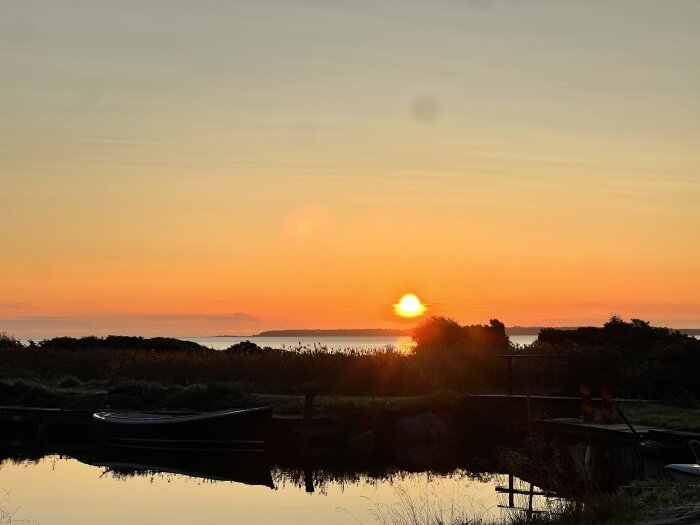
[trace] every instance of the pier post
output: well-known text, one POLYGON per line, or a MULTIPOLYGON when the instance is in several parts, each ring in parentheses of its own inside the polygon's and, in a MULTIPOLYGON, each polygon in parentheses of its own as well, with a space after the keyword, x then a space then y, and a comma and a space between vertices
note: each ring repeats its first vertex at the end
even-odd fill
POLYGON ((307 393, 305 397, 305 402, 303 414, 303 419, 306 421, 310 421, 312 417, 314 400, 315 395, 312 393, 307 393))
POLYGON ((314 491, 313 472, 309 469, 305 468, 303 471, 305 490, 308 493, 313 493, 314 491))
POLYGON ((605 387, 601 389, 602 407, 602 419, 604 424, 612 424, 613 420, 613 398, 612 389, 605 387))
POLYGON ((591 398, 591 390, 589 385, 585 384, 581 384, 580 386, 581 404, 582 414, 584 422, 593 422, 593 408, 591 398))
POLYGON ((508 477, 508 481, 509 507, 513 509, 515 505, 514 500, 514 477, 512 473, 509 473, 508 477))
POLYGON ((507 371, 508 391, 508 395, 513 395, 513 357, 508 355, 507 360, 507 371))

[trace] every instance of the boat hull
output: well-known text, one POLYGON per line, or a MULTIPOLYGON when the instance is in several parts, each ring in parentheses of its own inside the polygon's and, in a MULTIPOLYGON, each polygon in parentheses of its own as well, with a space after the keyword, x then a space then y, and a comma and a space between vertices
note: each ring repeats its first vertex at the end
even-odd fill
POLYGON ((95 412, 93 418, 95 422, 98 436, 107 445, 125 448, 212 451, 239 450, 258 450, 264 447, 272 411, 272 407, 261 407, 252 409, 228 410, 198 414, 182 415, 155 414, 131 412, 122 413, 105 411, 95 412))
POLYGON ((672 464, 665 467, 665 471, 678 481, 696 481, 700 480, 700 465, 696 464, 672 464))

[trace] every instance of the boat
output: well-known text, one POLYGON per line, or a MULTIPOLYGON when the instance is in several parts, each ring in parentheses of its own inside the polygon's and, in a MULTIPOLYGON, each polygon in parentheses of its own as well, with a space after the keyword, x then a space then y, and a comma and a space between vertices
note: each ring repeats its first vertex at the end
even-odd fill
POLYGON ((263 450, 272 413, 271 406, 243 409, 232 409, 190 414, 154 413, 126 411, 98 411, 93 414, 98 438, 108 446, 143 449, 197 451, 263 450))
POLYGON ((696 463, 672 464, 666 465, 664 468, 666 472, 670 474, 673 478, 682 481, 700 481, 700 460, 694 448, 696 446, 700 446, 700 441, 692 440, 689 443, 690 450, 695 458, 696 463))
POLYGON ((664 467, 665 471, 671 475, 675 479, 682 481, 692 481, 690 480, 700 481, 700 464, 669 464, 664 467))

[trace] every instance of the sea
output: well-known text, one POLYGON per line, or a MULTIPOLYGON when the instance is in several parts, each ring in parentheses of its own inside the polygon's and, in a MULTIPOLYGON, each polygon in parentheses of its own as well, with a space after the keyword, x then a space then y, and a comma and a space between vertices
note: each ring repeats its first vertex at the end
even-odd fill
MULTIPOLYGON (((380 351, 389 347, 402 352, 409 352, 415 345, 410 336, 343 337, 284 337, 252 336, 217 336, 207 337, 179 338, 183 340, 192 341, 207 347, 220 350, 226 349, 235 344, 245 341, 250 341, 262 347, 291 350, 307 350, 324 349, 330 351, 380 351)), ((535 341, 537 335, 515 335, 509 336, 512 343, 522 346, 528 345, 535 341)))

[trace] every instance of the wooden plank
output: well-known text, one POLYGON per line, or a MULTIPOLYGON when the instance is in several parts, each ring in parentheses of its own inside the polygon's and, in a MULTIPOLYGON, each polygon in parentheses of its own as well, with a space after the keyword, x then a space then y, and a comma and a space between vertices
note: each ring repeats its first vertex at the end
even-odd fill
POLYGON ((530 492, 530 490, 516 489, 510 489, 509 487, 501 486, 496 486, 495 491, 499 493, 511 493, 521 495, 528 495, 550 497, 557 497, 556 493, 548 492, 536 491, 530 492))

